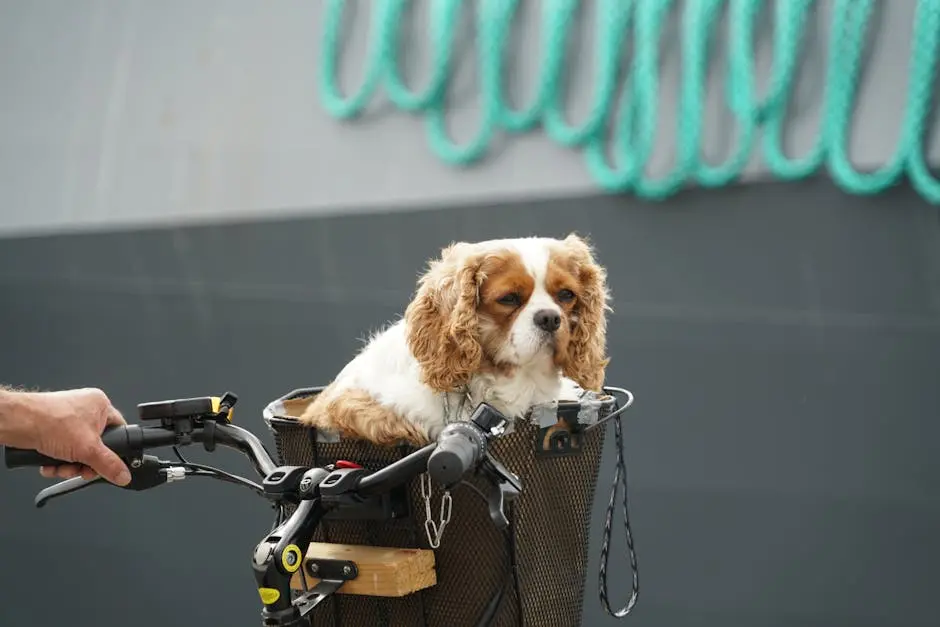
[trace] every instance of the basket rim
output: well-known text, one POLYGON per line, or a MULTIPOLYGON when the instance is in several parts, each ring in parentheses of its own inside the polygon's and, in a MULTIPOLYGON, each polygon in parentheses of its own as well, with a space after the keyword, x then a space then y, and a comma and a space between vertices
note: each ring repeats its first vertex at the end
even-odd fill
MULTIPOLYGON (((326 389, 326 385, 295 388, 268 403, 263 412, 263 420, 272 430, 275 425, 282 426, 301 426, 297 418, 277 414, 273 408, 278 404, 283 402, 317 395, 326 389)), ((600 417, 596 421, 585 426, 585 430, 590 430, 606 424, 610 418, 621 413, 619 410, 628 408, 632 403, 633 395, 622 388, 610 386, 603 386, 602 391, 606 396, 594 400, 600 407, 606 410, 606 414, 600 417), (625 392, 629 399, 626 406, 622 406, 616 392, 625 392)), ((579 408, 581 404, 580 400, 558 403, 558 410, 579 408)), ((531 415, 527 413, 527 418, 531 415)))

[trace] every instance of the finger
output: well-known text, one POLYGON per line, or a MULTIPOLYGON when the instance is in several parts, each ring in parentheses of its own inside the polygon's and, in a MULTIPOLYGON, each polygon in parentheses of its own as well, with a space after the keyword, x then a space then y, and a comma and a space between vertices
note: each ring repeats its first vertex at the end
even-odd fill
POLYGON ((55 478, 56 474, 57 467, 53 466, 41 466, 40 469, 40 473, 43 477, 48 478, 55 478))
POLYGON ((62 479, 70 479, 80 475, 81 469, 79 465, 73 464, 66 465, 62 465, 55 468, 55 476, 62 479))
POLYGON ((99 441, 86 458, 79 461, 86 465, 103 478, 112 483, 121 486, 127 485, 131 479, 129 470, 121 458, 99 441))
POLYGON ((107 417, 106 424, 110 426, 111 425, 125 425, 126 421, 120 411, 114 407, 110 406, 107 413, 107 417))
POLYGON ((99 476, 94 470, 84 465, 81 469, 81 475, 84 480, 89 481, 93 480, 99 476))

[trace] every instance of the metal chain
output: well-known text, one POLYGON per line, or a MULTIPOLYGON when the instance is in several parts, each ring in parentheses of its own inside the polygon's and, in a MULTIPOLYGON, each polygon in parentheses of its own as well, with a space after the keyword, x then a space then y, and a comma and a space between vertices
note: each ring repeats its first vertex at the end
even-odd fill
POLYGON ((455 412, 451 412, 450 392, 442 392, 443 420, 445 425, 462 419, 466 407, 468 403, 472 404, 471 392, 466 386, 462 390, 456 391, 461 395, 455 412))
MULTIPOLYGON (((445 490, 442 496, 439 523, 435 523, 432 515, 431 506, 432 485, 430 476, 425 473, 420 476, 421 493, 424 501, 426 514, 425 529, 430 546, 434 549, 438 548, 446 525, 450 522, 452 509, 452 498, 449 490, 445 490)), ((461 392, 461 397, 455 413, 451 415, 450 393, 444 392, 442 396, 444 420, 445 425, 460 420, 467 402, 471 400, 469 389, 464 388, 461 392)))
POLYGON ((425 472, 420 478, 422 497, 424 501, 426 515, 425 528, 430 546, 434 549, 438 549, 445 528, 450 521, 452 509, 452 498, 449 490, 444 491, 441 502, 440 519, 439 525, 433 520, 431 508, 431 501, 432 489, 430 476, 425 472))
POLYGON ((443 421, 445 425, 449 424, 451 420, 450 402, 449 393, 445 391, 442 393, 443 409, 443 421))

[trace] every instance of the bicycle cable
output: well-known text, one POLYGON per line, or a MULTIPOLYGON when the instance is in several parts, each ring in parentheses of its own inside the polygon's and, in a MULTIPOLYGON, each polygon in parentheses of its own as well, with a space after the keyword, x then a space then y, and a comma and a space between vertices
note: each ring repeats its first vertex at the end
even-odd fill
MULTIPOLYGON (((212 466, 191 462, 183 456, 178 446, 174 445, 172 450, 181 463, 182 468, 204 471, 200 473, 189 473, 198 476, 206 476, 211 475, 218 479, 246 487, 264 497, 265 495, 263 488, 255 482, 222 470, 212 466)), ((277 518, 279 522, 283 515, 283 510, 278 512, 277 518)))

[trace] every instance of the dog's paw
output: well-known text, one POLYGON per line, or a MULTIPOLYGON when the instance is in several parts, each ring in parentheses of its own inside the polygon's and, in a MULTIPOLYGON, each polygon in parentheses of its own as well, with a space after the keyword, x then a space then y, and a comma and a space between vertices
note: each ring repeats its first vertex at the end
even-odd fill
POLYGON ((561 383, 561 388, 559 394, 559 401, 564 402, 575 402, 579 400, 584 393, 584 389, 572 379, 563 376, 561 383))

